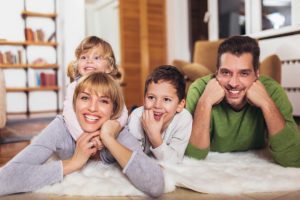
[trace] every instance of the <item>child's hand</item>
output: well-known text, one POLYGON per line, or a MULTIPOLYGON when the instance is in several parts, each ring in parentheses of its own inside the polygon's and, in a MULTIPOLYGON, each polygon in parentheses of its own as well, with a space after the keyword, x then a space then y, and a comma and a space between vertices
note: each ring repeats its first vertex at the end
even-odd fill
POLYGON ((155 148, 161 145, 163 141, 161 135, 163 126, 163 122, 165 115, 165 114, 161 116, 162 117, 158 120, 155 119, 153 110, 144 110, 141 120, 143 128, 147 135, 149 139, 151 144, 152 144, 153 148, 155 148))
POLYGON ((104 122, 101 128, 100 133, 100 139, 104 137, 110 137, 117 138, 120 131, 122 127, 120 126, 119 122, 118 122, 115 120, 109 120, 105 122, 104 122))

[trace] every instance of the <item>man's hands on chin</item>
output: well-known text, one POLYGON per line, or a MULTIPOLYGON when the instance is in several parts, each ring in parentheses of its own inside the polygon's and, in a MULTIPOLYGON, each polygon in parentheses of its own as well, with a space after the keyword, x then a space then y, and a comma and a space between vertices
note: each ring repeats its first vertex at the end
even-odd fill
POLYGON ((272 100, 266 90, 263 84, 258 80, 256 80, 250 87, 246 92, 246 96, 247 100, 249 103, 262 109, 265 105, 267 105, 270 100, 272 101, 272 100))
POLYGON ((213 105, 218 104, 222 101, 225 96, 225 92, 224 89, 219 83, 216 78, 214 78, 210 80, 205 88, 205 89, 202 96, 198 99, 200 100, 198 101, 205 102, 206 105, 213 106, 213 105))
POLYGON ((277 134, 284 128, 285 124, 285 120, 283 116, 273 100, 269 95, 266 90, 263 84, 258 80, 256 80, 247 91, 246 93, 246 97, 249 103, 260 108, 262 110, 268 129, 269 134, 271 135, 275 135, 277 134))

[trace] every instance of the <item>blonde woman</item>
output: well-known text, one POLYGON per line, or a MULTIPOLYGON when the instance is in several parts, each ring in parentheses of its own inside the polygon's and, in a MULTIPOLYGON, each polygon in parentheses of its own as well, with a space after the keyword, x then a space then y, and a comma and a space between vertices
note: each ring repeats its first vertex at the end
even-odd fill
POLYGON ((2 168, 0 170, 0 195, 33 191, 47 185, 62 181, 64 176, 81 169, 92 156, 100 157, 105 164, 117 161, 130 181, 139 189, 148 195, 156 197, 162 194, 164 187, 164 182, 162 170, 156 162, 144 154, 137 140, 125 129, 121 132, 117 138, 111 129, 114 124, 114 119, 118 118, 123 109, 124 101, 118 84, 108 74, 99 72, 100 73, 93 73, 80 79, 74 93, 73 102, 75 113, 81 127, 85 132, 76 140, 69 133, 62 116, 57 116, 43 131, 35 140, 2 168), (100 139, 104 147, 98 154, 97 146, 94 142, 93 138, 99 137, 100 132, 100 139), (46 162, 53 154, 57 155, 60 160, 46 162))

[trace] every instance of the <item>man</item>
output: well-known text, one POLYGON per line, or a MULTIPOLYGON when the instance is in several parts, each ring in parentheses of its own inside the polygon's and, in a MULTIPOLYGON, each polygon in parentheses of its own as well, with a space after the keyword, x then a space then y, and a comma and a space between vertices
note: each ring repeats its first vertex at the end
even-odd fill
POLYGON ((287 166, 300 167, 300 136, 298 128, 292 116, 292 107, 282 87, 276 82, 270 78, 259 75, 259 58, 260 50, 256 41, 250 37, 244 36, 233 36, 224 41, 220 46, 218 50, 217 70, 215 75, 211 75, 198 79, 190 86, 187 97, 187 109, 192 113, 194 118, 191 137, 186 151, 186 155, 200 159, 204 159, 207 155, 209 150, 221 152, 242 151, 263 148, 267 143, 270 151, 275 161, 283 166, 287 166))

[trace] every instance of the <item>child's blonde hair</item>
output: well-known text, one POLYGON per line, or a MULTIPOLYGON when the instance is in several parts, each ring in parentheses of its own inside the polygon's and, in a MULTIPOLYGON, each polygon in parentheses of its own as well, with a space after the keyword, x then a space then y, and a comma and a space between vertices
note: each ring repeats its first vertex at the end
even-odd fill
POLYGON ((77 60, 80 58, 81 54, 86 52, 91 49, 95 47, 100 46, 103 48, 103 58, 107 60, 108 62, 109 68, 113 69, 112 70, 109 74, 114 78, 116 79, 120 79, 121 77, 121 73, 120 73, 116 64, 115 57, 112 48, 110 44, 104 40, 96 36, 90 36, 88 37, 87 37, 83 40, 81 42, 76 49, 75 52, 76 61, 72 61, 68 66, 67 71, 68 78, 69 76, 70 78, 71 83, 76 77, 80 76, 80 75, 77 68, 77 60))
POLYGON ((113 114, 110 119, 116 119, 120 116, 123 109, 124 104, 124 100, 119 84, 114 80, 112 76, 103 72, 96 72, 80 78, 75 90, 73 98, 73 106, 75 111, 75 105, 79 94, 84 91, 87 90, 91 93, 99 95, 101 94, 110 98, 113 103, 113 114))

